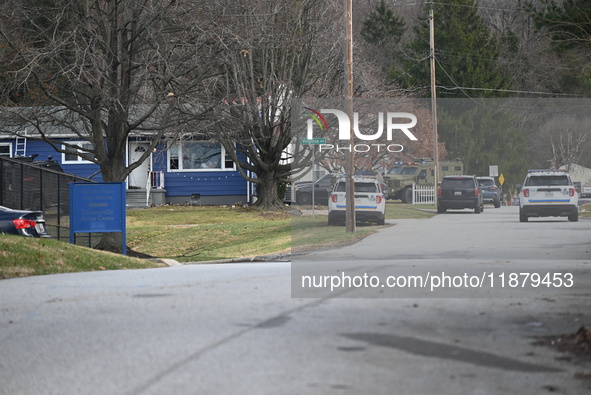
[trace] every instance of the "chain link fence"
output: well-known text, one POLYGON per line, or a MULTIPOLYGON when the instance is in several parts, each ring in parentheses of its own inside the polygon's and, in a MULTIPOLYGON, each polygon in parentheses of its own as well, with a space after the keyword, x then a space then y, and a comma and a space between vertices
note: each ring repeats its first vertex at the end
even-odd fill
MULTIPOLYGON (((62 241, 69 241, 69 229, 70 225, 69 212, 70 208, 69 191, 69 184, 73 182, 94 182, 92 180, 64 173, 58 163, 52 160, 44 161, 34 161, 33 157, 13 158, 0 157, 0 205, 13 209, 22 210, 42 211, 44 215, 48 232, 53 237, 62 241)), ((92 236, 82 237, 78 236, 76 244, 91 246, 100 240, 99 233, 92 236)))

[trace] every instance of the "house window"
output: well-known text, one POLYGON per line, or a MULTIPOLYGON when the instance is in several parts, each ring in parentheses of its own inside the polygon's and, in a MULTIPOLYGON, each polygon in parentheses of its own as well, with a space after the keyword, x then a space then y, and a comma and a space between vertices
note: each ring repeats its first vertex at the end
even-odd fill
MULTIPOLYGON (((62 147, 66 152, 62 153, 62 163, 65 164, 93 163, 86 160, 79 156, 79 153, 86 152, 72 147, 62 146, 62 147)), ((85 149, 92 149, 92 144, 89 142, 70 142, 72 144, 85 149)))
POLYGON ((10 143, 0 143, 0 156, 11 157, 12 155, 12 144, 10 143))
POLYGON ((226 153, 225 149, 219 142, 203 141, 185 141, 174 144, 168 150, 169 156, 169 171, 204 171, 227 170, 235 170, 235 166, 233 162, 226 153))

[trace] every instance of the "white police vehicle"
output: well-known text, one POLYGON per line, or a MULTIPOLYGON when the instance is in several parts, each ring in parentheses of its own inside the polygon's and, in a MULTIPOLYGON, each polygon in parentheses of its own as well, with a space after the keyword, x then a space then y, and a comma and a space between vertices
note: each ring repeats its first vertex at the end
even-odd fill
POLYGON ((519 216, 520 222, 527 222, 529 217, 534 217, 565 216, 572 222, 578 221, 578 194, 574 185, 568 173, 563 171, 555 170, 547 170, 529 170, 527 175, 522 185, 518 185, 521 189, 519 195, 519 216))
MULTIPOLYGON (((385 198, 380 181, 373 177, 354 177, 355 203, 355 213, 356 221, 363 222, 374 222, 380 225, 385 225, 385 198)), ((346 217, 346 178, 340 178, 335 184, 332 192, 328 201, 328 225, 334 225, 345 221, 346 217)))

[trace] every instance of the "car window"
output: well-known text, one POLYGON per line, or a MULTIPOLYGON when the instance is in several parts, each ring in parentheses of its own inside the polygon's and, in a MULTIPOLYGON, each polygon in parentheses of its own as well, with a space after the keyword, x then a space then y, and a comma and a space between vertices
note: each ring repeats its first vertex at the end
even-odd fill
POLYGON ((442 187, 447 188, 474 188, 474 182, 472 179, 466 178, 451 178, 449 179, 444 179, 442 183, 442 187))
POLYGON ((484 186, 490 186, 495 185, 494 181, 489 179, 481 179, 483 180, 479 180, 479 184, 483 185, 484 186))
POLYGON ((388 173, 389 174, 400 174, 400 172, 401 172, 403 168, 398 166, 396 167, 392 167, 388 173))
MULTIPOLYGON (((378 188, 377 184, 369 182, 358 182, 360 183, 355 183, 355 192, 361 192, 374 193, 378 192, 378 188)), ((334 191, 337 192, 346 192, 346 183, 344 182, 340 182, 336 184, 334 191)))
POLYGON ((355 183, 355 192, 361 192, 376 193, 377 191, 377 185, 374 183, 355 183))
POLYGON ((417 172, 418 168, 414 167, 404 167, 399 174, 406 175, 413 175, 417 172))
POLYGON ((565 175, 555 175, 553 176, 546 175, 542 176, 530 176, 526 181, 525 186, 539 186, 560 185, 570 185, 569 178, 565 175))

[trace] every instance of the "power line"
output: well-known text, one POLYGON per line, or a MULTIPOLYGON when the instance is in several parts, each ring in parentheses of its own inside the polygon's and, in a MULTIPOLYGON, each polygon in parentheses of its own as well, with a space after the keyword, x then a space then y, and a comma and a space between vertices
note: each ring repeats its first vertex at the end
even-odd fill
POLYGON ((440 68, 454 85, 453 87, 442 86, 438 86, 438 88, 447 90, 451 91, 456 90, 460 90, 468 98, 473 99, 464 90, 468 91, 470 90, 475 91, 513 93, 527 94, 538 95, 561 96, 572 97, 583 97, 582 95, 559 93, 548 92, 534 91, 526 91, 507 89, 485 88, 464 87, 460 87, 442 65, 436 57, 435 59, 440 68))

